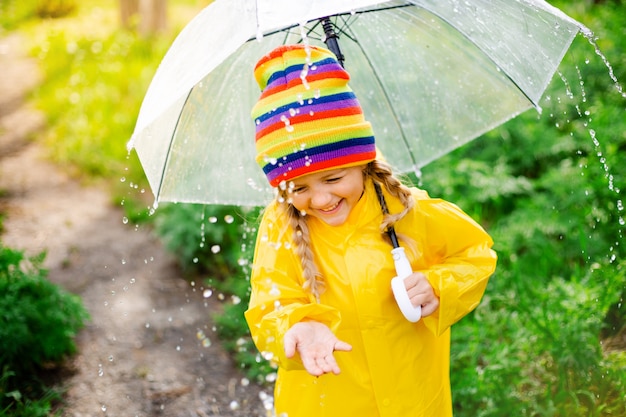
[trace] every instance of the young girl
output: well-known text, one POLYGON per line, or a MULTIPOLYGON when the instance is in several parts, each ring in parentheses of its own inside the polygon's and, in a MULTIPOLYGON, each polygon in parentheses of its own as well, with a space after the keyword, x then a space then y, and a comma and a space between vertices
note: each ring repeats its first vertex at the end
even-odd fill
POLYGON ((257 160, 272 186, 277 187, 277 199, 266 208, 258 232, 251 278, 252 294, 246 316, 255 344, 263 355, 279 365, 275 391, 275 407, 277 416, 300 417, 347 416, 444 417, 453 415, 449 377, 450 326, 477 306, 497 262, 491 239, 479 225, 450 202, 430 198, 425 191, 403 185, 377 155, 372 127, 364 118, 358 101, 348 85, 349 76, 329 50, 308 46, 281 46, 259 60, 254 73, 263 93, 251 112, 256 124, 257 160), (396 275, 387 231, 392 225, 408 255, 414 272, 403 281, 412 305, 422 307, 422 319, 412 323, 403 316, 393 296, 390 281, 396 275), (384 214, 376 186, 381 190, 389 214, 384 214))

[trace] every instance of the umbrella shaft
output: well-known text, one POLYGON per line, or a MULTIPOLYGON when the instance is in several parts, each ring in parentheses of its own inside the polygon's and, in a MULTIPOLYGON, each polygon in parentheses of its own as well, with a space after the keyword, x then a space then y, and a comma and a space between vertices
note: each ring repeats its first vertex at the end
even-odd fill
POLYGON ((326 17, 321 19, 322 26, 324 30, 325 36, 325 42, 329 50, 335 54, 341 66, 344 67, 344 62, 345 58, 340 49, 338 41, 338 36, 334 30, 332 23, 329 17, 326 17))

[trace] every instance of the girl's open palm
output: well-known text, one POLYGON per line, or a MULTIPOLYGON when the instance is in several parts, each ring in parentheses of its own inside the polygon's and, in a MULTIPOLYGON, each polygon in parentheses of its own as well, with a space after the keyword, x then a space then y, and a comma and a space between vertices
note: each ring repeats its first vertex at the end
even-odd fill
POLYGON ((284 340, 284 347, 287 358, 291 358, 298 352, 305 368, 311 375, 318 376, 331 372, 335 374, 339 374, 340 370, 333 354, 334 351, 349 351, 353 348, 347 343, 339 340, 329 328, 324 324, 314 321, 298 322, 290 328, 285 335, 284 340))

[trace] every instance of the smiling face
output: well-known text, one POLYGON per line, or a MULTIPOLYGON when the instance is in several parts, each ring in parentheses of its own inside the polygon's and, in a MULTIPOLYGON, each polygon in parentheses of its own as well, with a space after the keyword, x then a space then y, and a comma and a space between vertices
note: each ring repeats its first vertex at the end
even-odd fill
POLYGON ((312 173, 296 178, 289 183, 289 193, 293 206, 301 212, 305 212, 307 215, 315 217, 332 226, 338 226, 344 223, 364 192, 363 166, 356 166, 312 173))

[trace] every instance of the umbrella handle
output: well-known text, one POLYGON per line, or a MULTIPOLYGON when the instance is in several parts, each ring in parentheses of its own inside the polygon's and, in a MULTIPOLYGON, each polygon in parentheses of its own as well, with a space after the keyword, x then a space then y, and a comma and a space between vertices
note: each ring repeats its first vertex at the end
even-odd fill
POLYGON ((397 275, 391 281, 391 286, 396 302, 398 305, 405 318, 411 322, 416 322, 420 320, 421 316, 421 306, 414 307, 411 302, 404 284, 404 279, 413 273, 412 269, 410 264, 402 247, 392 249, 392 254, 397 275))

